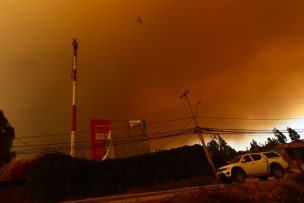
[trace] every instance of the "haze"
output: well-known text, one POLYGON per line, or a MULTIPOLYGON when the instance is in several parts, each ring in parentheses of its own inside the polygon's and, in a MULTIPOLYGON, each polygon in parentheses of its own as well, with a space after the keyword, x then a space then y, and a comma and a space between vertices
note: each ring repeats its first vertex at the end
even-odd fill
MULTIPOLYGON (((69 140, 68 134, 58 138, 26 139, 22 137, 70 133, 71 126, 71 110, 72 88, 71 74, 72 62, 72 38, 77 37, 79 41, 78 130, 86 133, 79 135, 82 140, 89 136, 89 121, 94 118, 117 120, 143 119, 149 122, 170 120, 190 116, 186 102, 178 98, 186 89, 190 89, 189 98, 194 106, 198 100, 203 100, 198 109, 199 115, 203 117, 238 118, 271 118, 280 120, 229 120, 201 119, 199 124, 205 127, 232 128, 273 130, 273 128, 284 129, 288 126, 297 129, 303 129, 304 113, 304 81, 302 76, 304 71, 304 14, 302 10, 304 2, 300 0, 289 1, 277 0, 220 0, 216 1, 208 0, 101 0, 43 0, 2 0, 0 4, 0 107, 16 130, 15 145, 50 143, 69 140), (143 24, 136 23, 137 15, 142 18, 143 24)), ((264 142, 265 138, 273 135, 231 135, 224 136, 233 147, 244 149, 253 138, 259 142, 264 142)), ((197 143, 197 138, 183 140, 178 138, 154 142, 152 148, 162 146, 168 148, 180 145, 197 143)), ((149 127, 151 131, 170 130, 170 126, 162 126, 162 130, 149 127)), ((177 128, 183 128, 188 122, 184 121, 177 128)))

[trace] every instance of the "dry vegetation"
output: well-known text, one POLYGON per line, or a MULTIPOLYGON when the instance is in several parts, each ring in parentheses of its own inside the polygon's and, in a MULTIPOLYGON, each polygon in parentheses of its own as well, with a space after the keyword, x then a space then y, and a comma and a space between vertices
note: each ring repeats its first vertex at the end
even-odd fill
POLYGON ((14 180, 25 179, 25 176, 31 169, 35 164, 37 161, 38 157, 34 157, 32 158, 16 160, 13 160, 8 163, 1 169, 0 170, 0 183, 1 181, 14 180))
POLYGON ((193 203, 210 202, 229 202, 234 202, 232 203, 247 202, 245 203, 253 202, 304 202, 304 173, 300 174, 292 174, 288 175, 283 179, 278 180, 271 178, 266 181, 256 181, 252 179, 245 182, 247 183, 240 184, 236 184, 228 185, 223 188, 209 191, 205 190, 201 190, 200 192, 194 192, 186 194, 182 194, 177 196, 173 199, 167 199, 159 201, 159 203, 169 203, 173 202, 180 203, 189 202, 193 203))

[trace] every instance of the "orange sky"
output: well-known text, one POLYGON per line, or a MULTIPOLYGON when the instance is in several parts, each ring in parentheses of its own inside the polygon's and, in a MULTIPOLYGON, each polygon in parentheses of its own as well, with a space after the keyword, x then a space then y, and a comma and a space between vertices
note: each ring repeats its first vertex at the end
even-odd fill
MULTIPOLYGON (((78 131, 89 131, 89 122, 91 118, 101 118, 117 120, 126 119, 144 119, 149 122, 167 120, 189 116, 187 104, 178 98, 186 89, 190 89, 189 98, 194 105, 199 99, 203 101, 199 108, 199 116, 255 118, 283 118, 304 117, 304 81, 302 76, 304 65, 304 25, 303 1, 263 0, 164 0, 43 0, 2 0, 0 4, 0 106, 16 130, 16 137, 37 136, 69 132, 71 127, 71 102, 72 86, 70 77, 72 64, 72 37, 78 37, 79 43, 78 131), (143 18, 143 25, 135 23, 138 15, 143 18)), ((200 124, 207 127, 254 129, 284 129, 288 126, 298 129, 303 129, 303 120, 251 121, 203 119, 200 124)), ((252 138, 264 143, 265 137, 252 135, 248 136, 232 135, 226 138, 233 147, 244 149, 252 138)), ((184 141, 180 140, 162 141, 167 147, 195 142, 195 138, 184 141)), ((46 137, 45 140, 17 139, 14 144, 55 142, 46 137)), ((56 140, 67 140, 69 136, 56 140)))

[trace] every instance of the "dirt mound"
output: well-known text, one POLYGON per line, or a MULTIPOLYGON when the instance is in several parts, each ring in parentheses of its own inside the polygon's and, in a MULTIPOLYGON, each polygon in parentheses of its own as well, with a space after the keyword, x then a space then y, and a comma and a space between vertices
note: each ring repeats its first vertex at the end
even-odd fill
POLYGON ((257 179, 247 179, 245 183, 227 185, 223 188, 214 190, 202 190, 199 192, 194 192, 186 194, 179 195, 172 199, 167 199, 159 201, 159 203, 169 203, 174 202, 178 203, 189 202, 193 203, 210 202, 216 202, 220 203, 233 202, 233 203, 244 202, 304 202, 304 173, 296 175, 290 175, 282 179, 269 178, 269 179, 265 181, 261 181, 257 179))

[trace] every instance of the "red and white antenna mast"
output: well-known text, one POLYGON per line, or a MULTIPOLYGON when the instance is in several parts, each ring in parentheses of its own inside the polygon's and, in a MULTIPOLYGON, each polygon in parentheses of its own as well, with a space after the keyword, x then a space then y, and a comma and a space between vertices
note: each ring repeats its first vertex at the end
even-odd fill
POLYGON ((72 120, 71 139, 71 144, 70 155, 74 157, 76 156, 76 117, 76 113, 77 107, 76 109, 77 97, 77 57, 78 43, 76 38, 74 38, 72 43, 73 47, 73 63, 72 74, 73 86, 72 105, 72 120))

